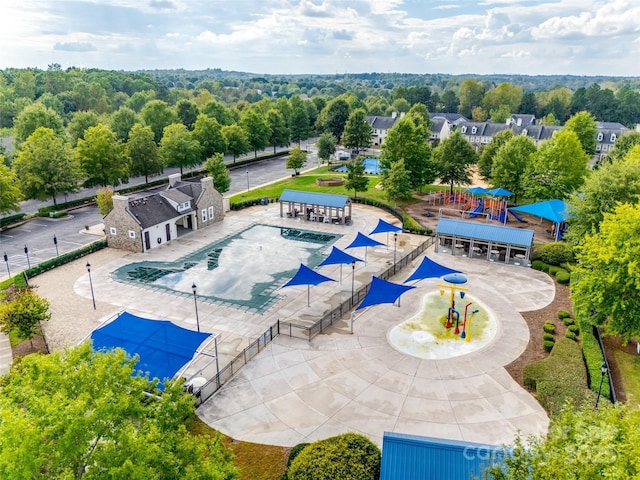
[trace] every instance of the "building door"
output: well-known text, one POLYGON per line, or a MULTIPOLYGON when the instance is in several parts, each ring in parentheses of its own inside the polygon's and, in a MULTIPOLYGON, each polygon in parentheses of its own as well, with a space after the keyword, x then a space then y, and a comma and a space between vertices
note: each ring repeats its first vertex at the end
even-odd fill
POLYGON ((187 218, 187 228, 191 230, 193 229, 193 222, 192 215, 188 215, 187 218))
POLYGON ((167 241, 170 241, 171 239, 171 233, 170 224, 168 223, 165 225, 166 229, 166 237, 167 241))
POLYGON ((144 233, 145 251, 151 250, 150 249, 150 236, 148 231, 145 231, 144 233))

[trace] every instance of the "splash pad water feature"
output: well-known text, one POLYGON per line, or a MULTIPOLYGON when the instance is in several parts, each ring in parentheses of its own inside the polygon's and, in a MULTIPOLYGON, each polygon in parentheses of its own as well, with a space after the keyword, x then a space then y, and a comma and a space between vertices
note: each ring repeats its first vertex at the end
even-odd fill
POLYGON ((479 302, 466 294, 467 288, 458 285, 466 283, 466 276, 459 274, 451 274, 443 277, 449 284, 439 284, 440 291, 427 293, 423 298, 421 307, 417 314, 391 329, 388 334, 388 339, 392 346, 403 353, 426 359, 447 359, 467 354, 478 350, 490 343, 497 333, 497 322, 479 302), (462 307, 456 307, 456 296, 460 299, 462 307), (450 295, 444 295, 448 288, 450 295))

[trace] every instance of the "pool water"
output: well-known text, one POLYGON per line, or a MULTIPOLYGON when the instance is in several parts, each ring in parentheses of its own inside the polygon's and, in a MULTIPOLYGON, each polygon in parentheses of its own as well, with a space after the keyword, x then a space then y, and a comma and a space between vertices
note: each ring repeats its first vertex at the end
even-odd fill
MULTIPOLYGON (((379 175, 379 160, 376 158, 367 158, 363 161, 365 169, 365 173, 370 174, 379 175)), ((335 171, 346 172, 348 171, 346 166, 342 166, 335 171)))
POLYGON ((456 308, 460 313, 460 330, 462 330, 465 306, 472 301, 467 311, 467 318, 471 318, 467 332, 469 342, 454 333, 454 328, 446 328, 445 324, 449 305, 450 297, 448 292, 441 296, 438 292, 430 292, 424 296, 420 310, 417 314, 391 329, 388 334, 388 339, 392 346, 401 352, 424 359, 445 359, 464 355, 478 350, 489 344, 497 334, 497 323, 485 308, 467 294, 464 299, 456 298, 456 308), (479 312, 471 316, 471 312, 477 308, 479 312))
POLYGON ((279 298, 275 291, 296 273, 301 263, 312 268, 318 265, 326 256, 327 250, 342 235, 266 225, 252 225, 244 230, 209 245, 189 255, 172 262, 142 261, 121 267, 113 273, 114 278, 122 282, 170 292, 179 295, 193 295, 192 284, 196 283, 198 299, 249 309, 258 312, 264 311, 279 298))

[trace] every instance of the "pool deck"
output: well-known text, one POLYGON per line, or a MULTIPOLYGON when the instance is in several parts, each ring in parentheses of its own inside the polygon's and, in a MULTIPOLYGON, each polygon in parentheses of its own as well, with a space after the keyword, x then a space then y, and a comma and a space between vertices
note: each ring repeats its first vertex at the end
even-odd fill
MULTIPOLYGON (((350 335, 347 318, 310 342, 281 335, 241 370, 229 383, 198 409, 198 415, 209 424, 235 439, 290 447, 304 441, 312 441, 348 431, 362 432, 380 445, 384 430, 495 444, 510 444, 518 431, 524 436, 546 433, 549 418, 539 404, 511 378, 503 367, 519 356, 529 341, 528 328, 518 312, 542 308, 552 300, 556 289, 548 275, 533 270, 435 253, 431 250, 426 255, 440 263, 461 270, 469 277, 468 290, 499 319, 500 329, 491 344, 477 352, 447 360, 424 360, 398 353, 385 339, 389 329, 415 313, 424 292, 436 290, 437 279, 424 280, 401 298, 401 306, 381 305, 366 310, 354 323, 354 335, 350 335)), ((196 329, 193 295, 178 296, 116 281, 110 274, 122 265, 139 261, 172 261, 255 223, 278 225, 344 234, 334 245, 342 249, 352 241, 358 231, 368 234, 376 225, 379 218, 398 224, 392 215, 371 207, 354 205, 353 225, 330 225, 280 217, 278 203, 232 212, 216 226, 197 231, 142 255, 107 249, 88 256, 97 309, 92 306, 89 276, 85 267, 87 257, 32 279, 40 294, 50 301, 53 318, 43 326, 52 350, 74 345, 122 310, 150 318, 168 319, 181 326, 196 329)), ((218 304, 198 302, 200 330, 218 333, 221 367, 278 320, 316 320, 351 295, 351 272, 344 268, 341 283, 331 282, 311 287, 311 304, 307 307, 307 287, 290 287, 279 291, 283 297, 262 314, 218 304)), ((395 252, 392 245, 368 249, 366 265, 358 263, 355 272, 355 289, 389 266, 395 252)), ((400 232, 397 253, 399 259, 425 238, 400 232)), ((401 283, 421 261, 420 257, 391 279, 401 283)), ((339 265, 320 267, 320 273, 338 279, 339 265)), ((362 259, 362 248, 348 251, 362 259)), ((385 233, 373 237, 386 243, 385 233)))

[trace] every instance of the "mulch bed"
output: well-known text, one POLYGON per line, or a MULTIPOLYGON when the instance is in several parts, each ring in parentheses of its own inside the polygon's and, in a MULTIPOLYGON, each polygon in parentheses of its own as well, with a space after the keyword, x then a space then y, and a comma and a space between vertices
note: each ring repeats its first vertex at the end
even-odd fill
POLYGON ((17 345, 12 348, 13 358, 24 356, 33 353, 49 353, 47 350, 46 344, 42 336, 34 336, 33 341, 26 340, 17 345))

